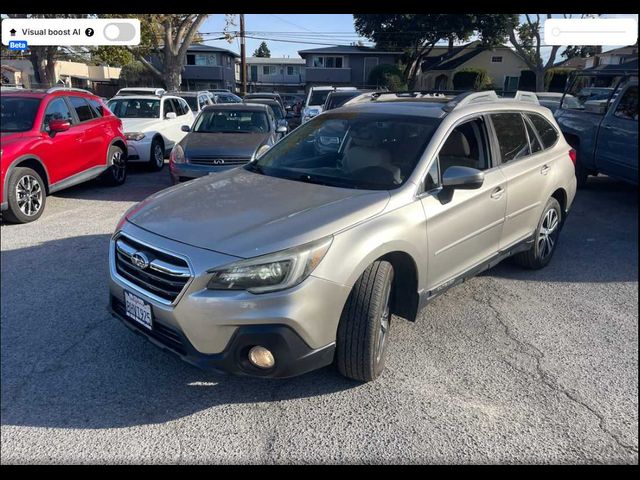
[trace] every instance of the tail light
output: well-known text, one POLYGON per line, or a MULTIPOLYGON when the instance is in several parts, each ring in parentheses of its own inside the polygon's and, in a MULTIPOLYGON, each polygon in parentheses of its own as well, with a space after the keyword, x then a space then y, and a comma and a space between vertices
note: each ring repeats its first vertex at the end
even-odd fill
POLYGON ((577 154, 576 150, 572 148, 572 149, 569 150, 569 156, 575 168, 577 159, 577 154))

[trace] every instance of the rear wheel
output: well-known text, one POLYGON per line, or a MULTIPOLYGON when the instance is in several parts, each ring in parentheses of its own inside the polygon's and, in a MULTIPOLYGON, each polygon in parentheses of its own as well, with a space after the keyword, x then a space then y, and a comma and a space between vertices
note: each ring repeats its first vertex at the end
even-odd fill
POLYGON ((7 196, 8 208, 3 214, 4 219, 10 222, 17 223, 25 223, 33 221, 39 218, 43 213, 46 201, 46 193, 45 184, 39 174, 32 169, 24 167, 17 167, 12 172, 8 183, 7 196))
POLYGON ((520 265, 526 268, 533 269, 539 269, 545 267, 550 261, 555 251, 559 236, 562 219, 562 211, 560 205, 556 199, 552 197, 548 201, 544 209, 535 234, 535 240, 530 249, 514 256, 514 260, 520 265))
POLYGON ((164 163, 164 144, 161 139, 155 137, 152 142, 150 152, 149 169, 153 171, 159 171, 163 169, 164 163))
POLYGON ((352 289, 342 313, 337 333, 336 352, 336 364, 341 374, 349 378, 365 382, 374 380, 383 372, 391 320, 390 305, 394 273, 392 265, 385 261, 376 261, 365 270, 352 289))
POLYGON ((112 186, 117 186, 121 185, 125 182, 127 174, 127 166, 126 157, 123 151, 120 147, 114 145, 109 148, 109 157, 111 165, 102 175, 102 179, 105 184, 112 186))

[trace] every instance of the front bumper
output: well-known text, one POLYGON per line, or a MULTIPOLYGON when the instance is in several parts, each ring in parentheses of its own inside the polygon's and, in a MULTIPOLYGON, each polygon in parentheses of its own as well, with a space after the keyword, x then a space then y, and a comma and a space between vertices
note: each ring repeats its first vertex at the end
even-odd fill
POLYGON ((186 163, 181 163, 177 164, 170 161, 170 173, 174 183, 184 180, 197 178, 208 175, 208 174, 221 172, 239 167, 238 165, 224 166, 219 166, 197 165, 186 163))
POLYGON ((147 162, 150 160, 151 148, 151 138, 146 137, 139 141, 128 140, 127 143, 128 156, 127 159, 128 162, 147 162))
POLYGON ((248 375, 272 377, 285 377, 299 374, 330 364, 333 358, 337 328, 342 310, 350 291, 348 287, 313 276, 308 277, 304 282, 288 290, 263 294, 252 294, 245 291, 213 291, 206 288, 211 275, 205 272, 214 267, 230 263, 237 258, 160 237, 127 222, 123 230, 124 234, 142 243, 187 259, 192 276, 174 302, 161 301, 141 288, 124 279, 118 274, 115 264, 115 240, 111 239, 109 252, 110 270, 110 300, 109 307, 114 315, 161 347, 173 351, 186 361, 202 368, 248 375), (129 321, 123 312, 124 290, 133 293, 151 305, 154 327, 152 331, 129 321), (272 372, 251 367, 246 360, 249 347, 259 344, 272 351, 277 362, 272 372))

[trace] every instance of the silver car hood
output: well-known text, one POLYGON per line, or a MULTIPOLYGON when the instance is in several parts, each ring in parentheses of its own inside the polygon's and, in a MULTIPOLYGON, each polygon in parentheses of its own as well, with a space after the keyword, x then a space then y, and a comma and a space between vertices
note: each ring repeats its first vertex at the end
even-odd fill
POLYGON ((262 175, 238 168, 229 171, 207 176, 158 192, 137 205, 128 216, 128 221, 151 232, 180 242, 234 256, 247 258, 288 248, 327 236, 371 217, 382 211, 390 199, 387 191, 369 191, 331 187, 300 182, 262 175))

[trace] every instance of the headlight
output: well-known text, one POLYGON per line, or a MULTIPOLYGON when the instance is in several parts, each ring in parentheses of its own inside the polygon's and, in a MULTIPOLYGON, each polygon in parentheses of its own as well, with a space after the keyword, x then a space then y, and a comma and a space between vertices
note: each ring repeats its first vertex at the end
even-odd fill
POLYGON ((170 154, 170 162, 173 163, 185 163, 185 157, 183 148, 178 144, 176 144, 173 148, 170 154))
POLYGON ((252 293, 263 293, 286 289, 299 284, 309 276, 324 257, 332 242, 333 237, 328 237, 301 246, 262 256, 236 262, 222 267, 209 270, 213 275, 208 284, 208 288, 214 290, 246 290, 252 293))
POLYGON ((124 134, 127 140, 139 141, 143 139, 146 135, 142 132, 129 132, 124 134))

